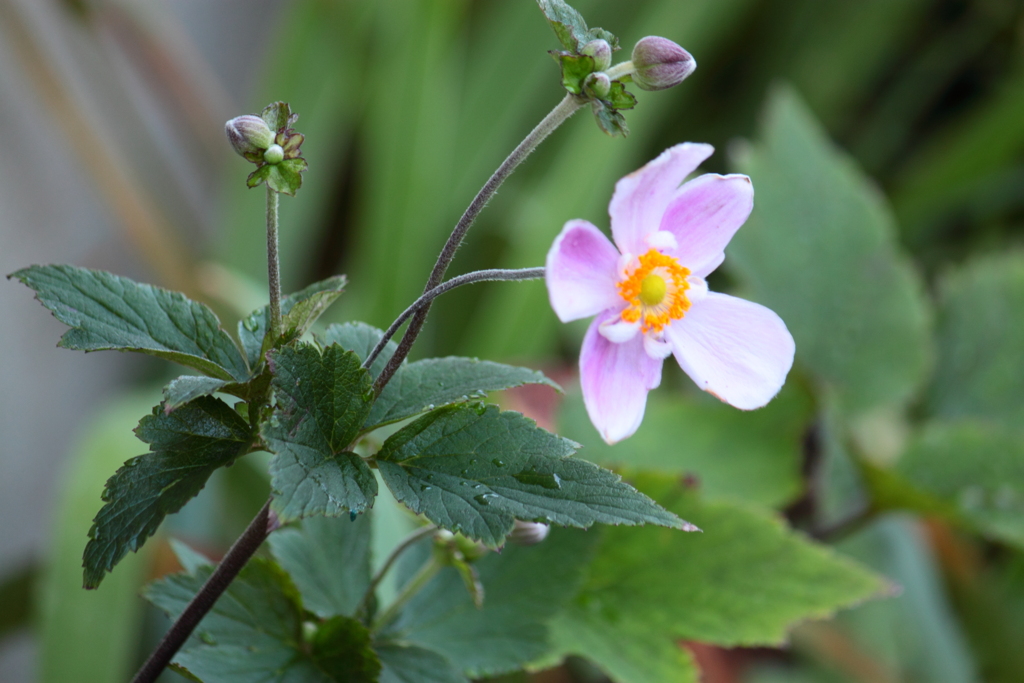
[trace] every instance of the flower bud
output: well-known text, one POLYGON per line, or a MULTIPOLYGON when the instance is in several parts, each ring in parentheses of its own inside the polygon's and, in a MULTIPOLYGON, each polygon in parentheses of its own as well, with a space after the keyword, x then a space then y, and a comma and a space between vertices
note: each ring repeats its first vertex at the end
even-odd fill
POLYGON ((640 40, 633 49, 632 62, 635 70, 632 77, 637 86, 645 90, 659 90, 669 88, 678 84, 691 74, 696 67, 695 61, 687 51, 672 41, 662 37, 648 36, 640 40))
POLYGON ((602 39, 597 39, 586 44, 581 50, 581 54, 587 55, 593 58, 595 63, 595 67, 597 71, 604 71, 611 65, 612 57, 612 50, 610 44, 606 41, 602 39))
POLYGON ((225 123, 225 130, 229 141, 236 152, 246 158, 256 153, 262 152, 272 145, 274 140, 274 133, 263 119, 254 115, 244 115, 233 118, 225 123))
POLYGON ((528 522, 519 520, 515 520, 515 524, 513 530, 508 537, 509 541, 520 546, 528 546, 537 544, 545 540, 550 530, 549 525, 536 522, 528 522))
POLYGON ((611 88, 611 80, 608 75, 602 72, 596 72, 589 75, 584 82, 584 90, 588 96, 603 99, 607 97, 611 88))
POLYGON ((285 155, 282 147, 277 144, 271 144, 263 154, 264 160, 269 164, 278 164, 283 160, 285 155))

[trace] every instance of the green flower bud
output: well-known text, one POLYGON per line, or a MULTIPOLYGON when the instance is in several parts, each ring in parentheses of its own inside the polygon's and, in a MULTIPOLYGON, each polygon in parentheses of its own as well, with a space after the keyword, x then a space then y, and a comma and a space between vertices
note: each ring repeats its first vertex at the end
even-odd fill
POLYGON ((612 49, 608 42, 600 39, 589 42, 581 48, 581 54, 588 55, 594 59, 595 65, 597 71, 604 71, 611 65, 612 57, 612 49))
POLYGON ((584 82, 584 91, 589 96, 604 99, 608 97, 611 87, 611 80, 607 74, 602 72, 596 72, 589 75, 584 82))
POLYGON ((640 40, 633 49, 632 62, 634 67, 633 80, 642 90, 659 90, 669 88, 678 84, 691 74, 696 67, 695 60, 687 51, 672 41, 662 37, 648 36, 640 40))
POLYGON ((263 153, 263 159, 269 164, 277 164, 284 160, 285 154, 281 145, 273 144, 263 153))
POLYGON ((253 162, 252 156, 261 154, 263 150, 267 150, 274 142, 274 133, 263 119, 254 115, 244 115, 233 118, 225 123, 225 131, 230 143, 236 152, 247 159, 253 162))

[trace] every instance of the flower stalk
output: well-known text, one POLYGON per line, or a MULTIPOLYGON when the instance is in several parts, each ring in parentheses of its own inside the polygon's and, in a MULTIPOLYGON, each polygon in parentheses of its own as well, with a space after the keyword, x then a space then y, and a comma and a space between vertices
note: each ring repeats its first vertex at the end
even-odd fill
POLYGON ((279 245, 278 227, 279 223, 279 193, 272 189, 268 183, 266 190, 267 194, 266 211, 266 220, 267 242, 270 325, 271 338, 277 340, 282 332, 280 265, 278 249, 279 245))

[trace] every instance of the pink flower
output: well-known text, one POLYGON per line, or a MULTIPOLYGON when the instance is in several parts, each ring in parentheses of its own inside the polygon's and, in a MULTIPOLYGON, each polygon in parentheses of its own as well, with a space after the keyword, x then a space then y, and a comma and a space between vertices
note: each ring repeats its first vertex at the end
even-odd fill
POLYGON ((724 248, 749 215, 753 202, 753 189, 748 176, 705 174, 681 184, 714 150, 707 144, 686 143, 670 148, 646 166, 618 181, 609 208, 614 246, 594 225, 582 220, 569 220, 549 251, 546 263, 546 280, 552 307, 562 322, 596 316, 586 333, 580 354, 581 385, 589 417, 607 443, 614 443, 635 433, 642 420, 648 391, 660 385, 663 360, 671 354, 697 385, 728 404, 747 411, 763 406, 779 392, 793 363, 795 344, 783 321, 774 312, 758 304, 708 290, 705 278, 724 261, 724 248))

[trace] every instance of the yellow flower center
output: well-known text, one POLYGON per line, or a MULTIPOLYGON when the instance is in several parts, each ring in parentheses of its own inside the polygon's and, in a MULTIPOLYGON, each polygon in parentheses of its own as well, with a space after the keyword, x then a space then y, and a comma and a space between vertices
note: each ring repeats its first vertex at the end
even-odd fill
POLYGON ((627 273, 627 278, 617 285, 621 296, 629 304, 620 316, 627 322, 641 322, 643 332, 660 331, 673 320, 681 319, 691 305, 686 293, 690 286, 686 279, 692 272, 679 264, 677 259, 652 249, 638 258, 640 264, 627 273))

